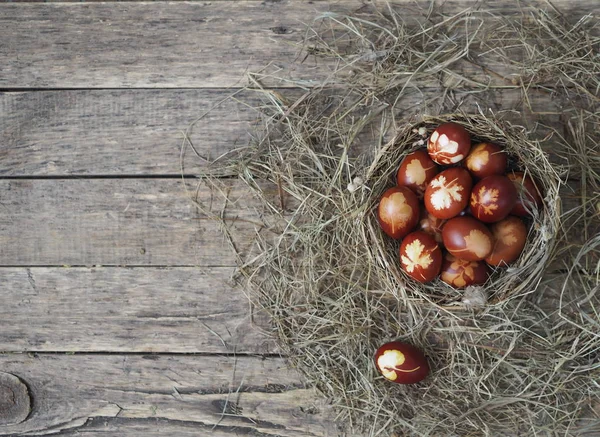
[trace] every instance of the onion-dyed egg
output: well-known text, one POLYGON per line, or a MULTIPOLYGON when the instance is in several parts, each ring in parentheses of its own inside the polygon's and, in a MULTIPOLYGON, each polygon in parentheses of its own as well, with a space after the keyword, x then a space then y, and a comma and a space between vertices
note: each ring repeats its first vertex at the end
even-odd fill
POLYGON ((422 231, 416 231, 406 236, 401 243, 399 251, 400 255, 400 264, 404 271, 412 278, 419 282, 424 283, 429 282, 436 278, 440 271, 442 260, 442 253, 440 248, 433 237, 422 231))
POLYGON ((456 257, 450 253, 446 253, 442 265, 440 277, 442 281, 456 288, 464 288, 468 286, 484 284, 487 280, 489 275, 489 267, 483 261, 469 261, 462 259, 456 257))
POLYGON ((438 167, 431 159, 425 150, 418 150, 407 155, 402 162, 397 172, 397 185, 411 188, 419 198, 423 197, 426 188, 431 179, 439 172, 438 167))
POLYGON ((465 161, 465 165, 470 172, 478 179, 482 179, 488 176, 495 175, 501 175, 506 172, 507 162, 507 157, 504 151, 498 146, 492 143, 483 142, 474 146, 471 150, 465 161))
POLYGON ((513 216, 510 216, 498 222, 491 225, 491 230, 494 237, 495 241, 491 254, 484 259, 489 264, 495 266, 499 266, 508 264, 516 260, 521 253, 525 245, 527 237, 527 230, 525 224, 520 218, 513 216))
POLYGON ((444 226, 442 232, 443 244, 450 253, 458 258, 468 261, 479 261, 484 259, 492 252, 493 244, 493 235, 486 225, 472 217, 466 216, 451 218, 444 226))
POLYGON ((506 175, 513 183, 517 191, 517 201, 515 206, 511 212, 512 215, 523 216, 531 215, 529 211, 532 211, 538 208, 542 205, 542 199, 539 191, 535 183, 531 177, 527 176, 522 172, 513 172, 506 175))
POLYGON ((472 179, 468 171, 464 168, 454 167, 443 171, 434 177, 426 188, 424 199, 425 207, 430 214, 439 219, 449 219, 459 214, 469 204, 469 197, 472 186, 472 179))
POLYGON ((436 129, 429 138, 427 148, 429 155, 434 162, 444 165, 448 165, 457 163, 464 159, 469 153, 471 146, 471 140, 470 135, 466 129, 460 125, 455 123, 444 123, 436 128, 436 129))
POLYGON ((418 221, 420 213, 418 200, 415 194, 407 187, 392 187, 385 191, 380 200, 378 208, 378 217, 380 225, 384 232, 389 236, 395 239, 400 239, 409 233, 416 225, 418 221))
POLYGON ((375 362, 377 370, 388 380, 400 384, 413 384, 422 381, 429 373, 429 366, 425 356, 421 351, 414 346, 397 341, 382 344, 375 353, 375 362))
POLYGON ((429 213, 426 209, 422 209, 420 218, 419 223, 419 228, 423 231, 434 237, 436 242, 441 243, 442 241, 442 230, 443 226, 446 222, 446 220, 440 219, 435 217, 429 213))
POLYGON ((470 204, 472 215, 479 220, 486 223, 491 223, 499 221, 506 217, 515 206, 517 199, 517 192, 513 183, 505 176, 494 175, 485 178, 478 182, 473 188, 471 193, 470 204))

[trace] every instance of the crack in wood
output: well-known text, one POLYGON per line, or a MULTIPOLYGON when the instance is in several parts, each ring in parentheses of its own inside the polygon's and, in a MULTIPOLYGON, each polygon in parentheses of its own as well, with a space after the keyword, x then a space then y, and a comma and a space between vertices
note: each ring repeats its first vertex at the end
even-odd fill
MULTIPOLYGON (((177 420, 158 418, 147 418, 143 419, 135 418, 107 417, 90 417, 79 426, 65 430, 59 430, 58 436, 80 435, 83 432, 87 431, 91 433, 96 430, 100 433, 104 434, 106 428, 115 428, 116 430, 134 426, 141 427, 146 426, 150 427, 163 426, 174 426, 174 425, 200 433, 202 431, 213 431, 217 430, 223 433, 228 433, 232 435, 254 437, 286 437, 286 434, 276 434, 264 432, 252 427, 224 425, 213 425, 198 421, 177 420)), ((305 437, 315 436, 314 432, 309 434, 304 434, 305 437)), ((44 431, 51 430, 50 428, 44 431)))
MULTIPOLYGON (((254 385, 241 385, 235 388, 235 393, 258 393, 279 394, 297 390, 304 390, 308 387, 300 382, 288 385, 278 384, 267 384, 262 386, 254 385)), ((234 393, 232 389, 228 387, 221 387, 213 389, 207 389, 192 387, 173 387, 180 396, 191 395, 200 395, 204 396, 213 395, 220 395, 234 393)), ((105 390, 115 391, 123 393, 152 395, 173 396, 172 390, 144 390, 142 389, 128 390, 106 386, 105 390)))

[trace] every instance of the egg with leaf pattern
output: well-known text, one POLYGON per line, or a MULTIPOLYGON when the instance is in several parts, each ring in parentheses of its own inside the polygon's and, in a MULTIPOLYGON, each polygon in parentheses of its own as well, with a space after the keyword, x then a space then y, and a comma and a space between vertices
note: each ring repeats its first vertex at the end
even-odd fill
POLYGON ((445 170, 434 177, 426 188, 424 199, 425 206, 428 212, 435 217, 441 219, 449 219, 459 214, 468 205, 472 184, 472 179, 469 173, 466 169, 458 167, 454 167, 445 170))
POLYGON ((509 264, 513 262, 519 257, 525 246, 527 237, 527 229, 525 224, 520 218, 513 216, 510 216, 498 222, 491 225, 491 231, 494 237, 495 241, 491 254, 484 259, 489 264, 495 266, 500 266, 509 264))
POLYGON ((507 176, 513 183, 517 191, 517 199, 516 204, 510 214, 524 217, 525 216, 531 215, 531 211, 538 209, 542 204, 542 199, 538 186, 530 176, 526 175, 522 172, 512 172, 507 174, 507 176))
POLYGON ((487 281, 489 274, 489 268, 485 262, 481 261, 469 261, 455 257, 455 256, 448 252, 444 256, 440 277, 442 281, 456 288, 463 288, 474 285, 482 285, 487 281))
POLYGON ((417 150, 407 155, 401 163, 397 172, 397 186, 406 186, 414 191, 418 198, 422 198, 426 188, 431 179, 439 172, 438 167, 431 159, 425 150, 417 150))
POLYGON ((450 219, 444 226, 442 231, 442 235, 444 246, 450 253, 458 258, 468 261, 479 261, 485 259, 492 251, 494 239, 491 232, 486 225, 472 217, 468 216, 463 216, 450 219))
POLYGON ((517 199, 517 192, 514 185, 506 176, 498 175, 493 175, 485 178, 478 182, 473 188, 471 195, 470 202, 471 212, 474 217, 486 223, 491 223, 499 221, 506 217, 515 206, 517 199))
POLYGON ((412 278, 419 282, 424 283, 429 282, 436 278, 440 271, 442 260, 442 253, 440 248, 432 236, 422 231, 415 231, 404 238, 399 249, 401 266, 406 273, 412 278))
POLYGON ((506 172, 507 164, 507 155, 498 145, 487 142, 483 142, 474 146, 465 161, 466 168, 478 179, 482 179, 488 176, 495 175, 501 175, 506 172))
POLYGON ((463 160, 469 153, 471 146, 471 138, 469 132, 462 126, 456 123, 449 122, 439 125, 429 138, 427 148, 429 155, 433 161, 439 164, 446 165, 455 164, 463 160))
POLYGON ((392 187, 385 191, 382 196, 378 208, 378 220, 383 231, 392 238, 399 239, 408 234, 416 225, 420 216, 418 199, 414 193, 407 187, 392 187))
POLYGON ((400 384, 413 384, 421 381, 426 378, 430 370, 426 357, 420 350, 413 345, 397 341, 393 341, 384 344, 378 348, 374 356, 376 368, 383 377, 392 382, 400 384))

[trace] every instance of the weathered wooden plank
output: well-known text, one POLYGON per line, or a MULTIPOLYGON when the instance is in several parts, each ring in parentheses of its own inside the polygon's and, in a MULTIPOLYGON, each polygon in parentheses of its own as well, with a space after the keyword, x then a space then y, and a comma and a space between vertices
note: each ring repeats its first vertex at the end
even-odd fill
MULTIPOLYGON (((180 173, 180 151, 184 132, 193 121, 204 113, 211 110, 193 129, 194 146, 207 159, 213 159, 228 151, 246 145, 257 113, 249 108, 259 105, 258 95, 251 93, 242 93, 235 98, 227 98, 236 91, 224 90, 127 90, 61 91, 0 93, 0 176, 120 175, 176 175, 180 173)), ((191 172, 206 161, 199 160, 187 160, 191 172)))
MULTIPOLYGON (((200 214, 190 200, 180 179, 95 179, 73 180, 1 180, 0 185, 2 213, 0 217, 0 265, 42 266, 47 265, 142 265, 231 266, 234 259, 216 222, 200 214)), ((230 192, 232 231, 241 253, 249 250, 249 237, 261 228, 260 223, 250 220, 257 215, 252 209, 258 206, 239 185, 230 192)), ((199 197, 216 214, 226 206, 222 196, 204 188, 199 197)))
MULTIPOLYGON (((181 173, 180 158, 182 134, 192 122, 209 111, 205 117, 194 125, 191 136, 195 148, 205 160, 195 157, 189 149, 184 161, 186 174, 196 174, 210 160, 246 145, 257 126, 259 115, 255 109, 265 101, 259 92, 224 90, 88 90, 74 91, 56 91, 0 93, 0 176, 176 175, 181 173)), ((531 129, 539 122, 557 128, 561 125, 560 115, 564 109, 562 103, 543 90, 532 90, 529 97, 532 113, 525 106, 518 90, 503 91, 473 94, 455 93, 455 101, 462 101, 461 110, 477 112, 479 108, 496 112, 514 110, 503 115, 531 129)), ((409 120, 412 114, 446 112, 454 110, 449 101, 440 102, 438 88, 431 88, 408 94, 398 107, 397 120, 409 120)), ((553 162, 564 165, 567 161, 563 147, 549 142, 546 149, 553 162)), ((366 133, 357 143, 355 154, 368 150, 379 141, 372 133, 366 133)), ((291 102, 302 95, 303 91, 289 89, 280 93, 291 102)), ((538 132, 541 138, 546 132, 538 132)))
POLYGON ((262 330, 267 324, 265 317, 254 313, 244 293, 230 281, 234 268, 3 268, 0 277, 1 302, 0 309, 0 351, 107 352, 228 353, 278 353, 274 343, 262 330))
MULTIPOLYGON (((263 71, 267 83, 287 86, 298 79, 308 86, 326 80, 336 62, 297 59, 300 44, 305 36, 305 25, 324 12, 350 12, 365 6, 360 0, 322 2, 286 0, 282 1, 213 2, 141 3, 53 3, 46 4, 0 3, 0 39, 3 43, 0 53, 0 88, 84 88, 227 87, 238 83, 247 71, 263 71), (268 74, 275 74, 284 80, 269 79, 268 74)), ((502 15, 519 14, 525 9, 542 7, 546 3, 533 1, 530 6, 512 2, 488 2, 484 8, 502 15)), ((582 0, 575 2, 556 0, 554 4, 570 16, 598 10, 597 0, 582 0)), ((415 4, 412 0, 397 0, 396 4, 403 8, 403 20, 423 19, 430 4, 426 1, 415 4)), ((468 8, 482 8, 468 0, 440 2, 436 11, 452 14, 468 8)), ((503 80, 483 72, 474 64, 464 63, 462 73, 469 76, 475 75, 505 84, 503 80)))
POLYGON ((100 434, 141 435, 142 430, 148 430, 150 435, 214 435, 220 437, 241 435, 305 437, 335 435, 326 407, 313 390, 304 387, 297 373, 287 368, 283 359, 252 357, 125 355, 18 355, 0 354, 0 368, 21 378, 28 386, 34 400, 34 408, 29 418, 21 424, 0 427, 0 435, 46 435, 56 433, 63 435, 95 435, 100 434))
MULTIPOLYGON (((230 281, 234 268, 68 268, 3 268, 0 277, 1 302, 0 309, 0 352, 101 352, 208 353, 272 354, 280 352, 273 339, 267 334, 269 324, 267 316, 251 308, 243 290, 230 281)), ((550 274, 543 286, 545 295, 560 289, 564 274, 550 274)))
MULTIPOLYGON (((93 266, 100 265, 123 266, 190 266, 213 267, 235 265, 236 259, 221 231, 218 221, 200 213, 190 200, 181 181, 176 179, 111 179, 23 180, 0 180, 0 266, 52 266, 73 265, 93 266)), ((197 198, 214 214, 223 214, 231 228, 232 241, 238 252, 244 256, 249 254, 257 231, 267 237, 277 232, 282 225, 261 209, 261 205, 241 182, 234 180, 222 180, 221 193, 202 185, 197 198), (265 219, 272 222, 267 228, 262 225, 265 219), (227 194, 229 199, 226 203, 222 194, 227 194)), ((564 211, 570 210, 579 205, 578 187, 574 184, 563 189, 564 211)), ((574 244, 583 240, 580 229, 570 228, 568 241, 574 244)), ((278 189, 266 183, 263 190, 275 203, 278 196, 278 189)), ((192 189, 197 181, 189 183, 192 189)))
POLYGON ((252 2, 182 2, 174 4, 165 3, 7 4, 0 4, 0 38, 2 42, 0 88, 86 88, 225 87, 234 85, 244 78, 245 71, 263 69, 270 61, 274 64, 267 70, 274 72, 283 70, 291 78, 324 78, 325 68, 316 77, 314 63, 294 63, 297 50, 296 43, 303 38, 303 22, 309 21, 318 13, 331 10, 343 11, 361 5, 357 0, 340 4, 327 2, 252 2))

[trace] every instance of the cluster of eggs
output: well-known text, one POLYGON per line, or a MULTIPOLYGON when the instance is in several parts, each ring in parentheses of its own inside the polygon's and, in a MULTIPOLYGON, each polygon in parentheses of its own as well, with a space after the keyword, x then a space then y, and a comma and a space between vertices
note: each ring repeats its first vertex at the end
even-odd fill
POLYGON ((488 142, 477 143, 472 147, 470 133, 457 123, 446 123, 437 127, 428 140, 427 149, 414 151, 405 157, 397 172, 397 186, 388 189, 383 193, 378 206, 378 217, 382 230, 391 238, 400 240, 400 266, 411 278, 422 283, 430 282, 439 276, 445 283, 457 288, 486 283, 491 267, 505 266, 517 260, 525 245, 528 231, 523 218, 541 206, 542 198, 532 178, 522 172, 507 171, 508 160, 505 151, 498 145, 488 142))
MULTIPOLYGON (((456 288, 482 284, 487 281, 491 266, 496 267, 507 265, 517 259, 524 248, 527 236, 527 228, 523 219, 542 204, 542 198, 532 178, 522 172, 508 171, 507 155, 500 146, 487 142, 481 142, 472 147, 470 134, 466 129, 456 123, 446 123, 437 127, 428 140, 427 150, 418 150, 406 155, 397 172, 397 186, 388 189, 381 198, 378 208, 379 222, 384 232, 393 239, 402 239, 400 246, 400 265, 409 276, 423 284, 440 276, 441 280, 456 288)), ((381 345, 375 354, 375 365, 383 377, 395 383, 412 384, 422 380, 429 374, 429 365, 423 352, 412 345, 397 340, 381 345)))

